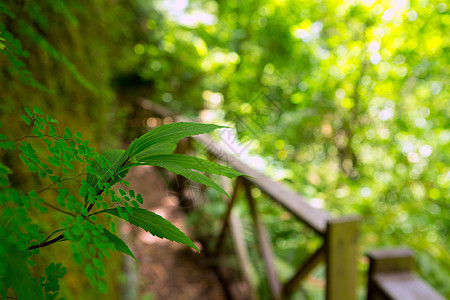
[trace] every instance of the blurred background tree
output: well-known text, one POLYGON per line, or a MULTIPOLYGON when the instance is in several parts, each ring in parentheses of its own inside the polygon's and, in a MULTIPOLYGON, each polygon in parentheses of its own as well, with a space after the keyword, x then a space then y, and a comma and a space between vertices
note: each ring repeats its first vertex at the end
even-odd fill
MULTIPOLYGON (((123 129, 125 140, 148 128, 136 96, 142 96, 185 114, 201 115, 205 121, 228 123, 235 127, 242 142, 249 146, 244 154, 249 162, 278 180, 283 180, 311 199, 312 204, 338 214, 356 213, 363 216, 362 250, 380 246, 409 245, 417 252, 419 273, 444 295, 449 296, 449 210, 448 191, 450 170, 448 166, 449 140, 449 37, 450 17, 447 2, 440 0, 344 1, 238 1, 168 0, 102 1, 98 0, 55 5, 49 1, 6 2, 0 5, 2 43, 6 46, 0 59, 2 67, 0 84, 1 96, 0 114, 4 123, 19 130, 13 121, 18 108, 32 102, 50 109, 51 114, 101 144, 115 143, 109 133, 123 129)), ((270 235, 281 252, 288 252, 299 245, 295 242, 279 242, 292 239, 290 223, 285 221, 270 235)))
MULTIPOLYGON (((137 73, 141 79, 152 82, 152 90, 145 96, 181 112, 201 113, 205 120, 212 122, 228 122, 237 128, 241 140, 250 145, 248 149, 254 166, 271 174, 275 179, 290 182, 293 188, 311 198, 313 204, 339 214, 357 213, 363 216, 362 250, 380 246, 409 245, 417 252, 419 273, 445 295, 449 295, 449 203, 448 198, 449 176, 448 159, 450 134, 448 130, 449 110, 449 16, 447 4, 441 1, 294 1, 156 1, 148 8, 148 18, 145 23, 148 33, 147 39, 135 44, 135 53, 143 57, 137 73)), ((276 241, 291 224, 287 224, 271 237, 276 241)))

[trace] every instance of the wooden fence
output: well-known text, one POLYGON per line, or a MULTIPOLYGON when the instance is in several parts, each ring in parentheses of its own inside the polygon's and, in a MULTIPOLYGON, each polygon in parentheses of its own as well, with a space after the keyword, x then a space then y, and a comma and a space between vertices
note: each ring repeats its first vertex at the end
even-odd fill
POLYGON ((414 266, 413 253, 411 250, 404 248, 399 248, 395 249, 373 250, 367 254, 370 260, 370 265, 369 270, 367 300, 392 299, 411 299, 416 300, 424 299, 429 300, 440 299, 444 299, 418 276, 413 271, 414 266))
MULTIPOLYGON (((234 299, 249 299, 254 300, 259 298, 254 282, 252 282, 250 262, 242 232, 242 226, 239 218, 233 209, 235 205, 239 191, 243 191, 249 206, 255 229, 260 253, 265 267, 266 275, 270 288, 271 298, 276 300, 289 299, 302 282, 322 261, 326 266, 326 300, 352 300, 357 299, 358 276, 357 265, 357 260, 360 255, 358 244, 360 217, 354 216, 332 217, 327 211, 313 207, 299 194, 294 192, 281 183, 275 182, 268 177, 253 169, 223 149, 207 135, 199 135, 192 138, 207 148, 208 152, 214 157, 238 171, 251 177, 242 176, 236 179, 228 200, 226 212, 223 218, 222 227, 213 253, 220 258, 223 241, 227 232, 231 234, 241 273, 247 288, 231 290, 229 296, 234 299), (276 203, 297 218, 301 222, 314 231, 322 238, 322 245, 304 261, 297 271, 289 280, 281 282, 276 270, 274 255, 269 235, 258 211, 258 204, 253 197, 251 191, 251 187, 257 187, 276 203)), ((429 300, 444 299, 421 279, 412 272, 412 254, 406 250, 380 250, 368 253, 370 261, 370 268, 368 280, 368 300, 389 299, 425 299, 429 300)), ((157 116, 164 118, 170 117, 175 121, 190 121, 176 115, 167 108, 145 100, 147 109, 157 116)))

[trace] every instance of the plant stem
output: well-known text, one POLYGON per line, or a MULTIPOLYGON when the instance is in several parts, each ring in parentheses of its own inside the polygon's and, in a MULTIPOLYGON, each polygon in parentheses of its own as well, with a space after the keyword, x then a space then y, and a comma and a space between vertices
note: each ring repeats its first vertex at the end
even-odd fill
MULTIPOLYGON (((73 177, 67 178, 59 178, 59 183, 64 182, 62 181, 75 180, 76 182, 76 178, 77 178, 81 176, 87 174, 83 172, 83 173, 80 174, 73 177)), ((37 192, 39 194, 45 191, 50 189, 51 187, 57 183, 58 182, 54 182, 52 183, 46 187, 42 189, 37 192)))
POLYGON ((75 214, 73 214, 67 211, 61 209, 45 201, 42 203, 45 204, 47 206, 60 212, 71 216, 75 218, 76 217, 75 214))
POLYGON ((64 238, 63 234, 62 234, 57 237, 53 239, 46 242, 43 242, 39 244, 35 245, 29 247, 28 250, 31 250, 47 246, 55 243, 64 238))
MULTIPOLYGON (((129 160, 129 156, 121 165, 119 168, 119 169, 124 166, 126 165, 129 160)), ((94 205, 94 203, 91 203, 88 208, 87 210, 89 213, 92 209, 94 205)), ((101 195, 103 193, 104 189, 104 188, 100 190, 97 194, 97 196, 101 195)), ((111 176, 107 181, 107 183, 110 183, 112 178, 115 176, 111 176)))

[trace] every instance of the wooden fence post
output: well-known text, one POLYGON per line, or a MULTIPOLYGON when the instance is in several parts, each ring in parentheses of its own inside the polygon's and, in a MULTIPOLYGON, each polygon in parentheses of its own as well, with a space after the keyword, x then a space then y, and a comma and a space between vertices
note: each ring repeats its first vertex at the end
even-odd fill
POLYGON ((359 228, 360 218, 356 216, 347 216, 329 220, 327 226, 326 240, 325 242, 327 247, 326 251, 327 273, 326 300, 357 300, 357 268, 358 248, 359 228))
POLYGON ((444 298, 435 291, 430 286, 414 273, 414 254, 409 248, 392 248, 390 249, 371 250, 367 255, 370 259, 370 263, 368 279, 368 283, 367 300, 374 300, 399 299, 409 299, 414 300, 418 299, 437 300, 444 300, 444 298))
POLYGON ((272 300, 280 300, 282 297, 281 293, 282 291, 282 287, 277 274, 275 266, 275 258, 272 247, 269 235, 265 226, 257 210, 256 203, 251 193, 250 186, 249 182, 245 182, 244 186, 246 195, 254 223, 260 251, 264 262, 265 263, 266 273, 271 292, 272 300))
POLYGON ((217 243, 214 249, 214 253, 217 254, 220 252, 223 240, 224 240, 226 231, 228 227, 229 223, 230 216, 233 208, 233 206, 236 201, 241 182, 241 181, 240 177, 237 177, 235 183, 234 188, 232 193, 231 198, 227 205, 227 209, 223 218, 222 227, 217 243))
POLYGON ((408 249, 399 248, 395 249, 375 250, 370 251, 367 255, 370 261, 368 280, 367 300, 375 300, 386 299, 386 297, 382 295, 376 286, 374 279, 375 274, 382 272, 394 272, 411 271, 413 268, 413 253, 408 249))

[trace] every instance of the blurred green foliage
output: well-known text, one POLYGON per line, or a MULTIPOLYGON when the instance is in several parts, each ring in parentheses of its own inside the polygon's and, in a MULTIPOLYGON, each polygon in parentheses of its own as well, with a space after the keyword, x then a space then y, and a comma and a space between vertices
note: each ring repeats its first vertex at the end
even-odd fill
POLYGON ((28 127, 25 135, 12 141, 7 140, 6 135, 0 133, 0 150, 17 150, 17 155, 29 171, 27 177, 45 182, 45 187, 29 191, 23 187, 15 188, 10 184, 9 177, 14 175, 9 166, 0 161, 0 238, 0 297, 24 299, 56 299, 59 295, 59 281, 68 271, 61 263, 55 264, 55 257, 45 270, 43 264, 33 270, 34 278, 29 270, 38 264, 33 258, 43 247, 69 240, 73 256, 73 261, 80 264, 92 286, 105 294, 108 290, 103 277, 113 277, 105 272, 104 260, 111 257, 108 250, 123 252, 138 261, 125 242, 115 235, 115 224, 111 220, 111 215, 118 217, 158 237, 187 245, 198 251, 197 246, 180 230, 161 216, 140 207, 144 197, 131 189, 127 191, 113 188, 118 183, 129 186, 124 178, 131 167, 149 165, 162 167, 210 187, 227 196, 225 191, 208 177, 196 171, 218 174, 231 178, 244 175, 234 170, 196 157, 172 153, 180 139, 193 135, 208 133, 223 126, 208 124, 179 122, 161 126, 134 140, 126 150, 117 149, 99 154, 78 131, 72 132, 67 126, 60 135, 54 125, 57 121, 34 105, 33 109, 27 108, 21 118, 28 127), (43 232, 52 225, 41 214, 48 214, 49 208, 54 210, 51 216, 59 221, 57 228, 46 236, 43 232), (56 204, 48 201, 48 192, 57 193, 56 204), (106 225, 97 217, 106 214, 106 225))
POLYGON ((22 109, 32 103, 43 107, 58 119, 65 125, 73 125, 87 137, 101 145, 114 143, 113 135, 105 134, 109 128, 120 129, 120 124, 115 122, 119 113, 115 93, 111 85, 112 77, 133 65, 134 58, 127 49, 132 49, 134 12, 133 3, 101 1, 58 2, 48 1, 2 1, 0 8, 0 29, 3 47, 0 57, 1 72, 0 77, 1 102, 0 115, 5 123, 11 124, 11 129, 18 133, 19 126, 17 121, 22 109))
MULTIPOLYGON (((443 1, 288 1, 154 1, 147 11, 148 38, 135 44, 135 53, 143 58, 137 75, 153 83, 153 89, 145 96, 185 113, 201 110, 202 119, 212 122, 227 122, 237 128, 239 135, 251 154, 261 156, 264 160, 244 158, 272 175, 277 180, 285 180, 295 189, 309 197, 313 205, 324 208, 337 215, 357 213, 363 216, 362 251, 375 247, 409 245, 417 252, 419 273, 444 295, 449 296, 449 203, 448 198, 449 176, 449 60, 449 37, 450 17, 447 3, 443 1)), ((275 242, 291 229, 291 222, 277 223, 278 231, 272 231, 275 242)), ((282 253, 290 242, 275 243, 282 253)))

